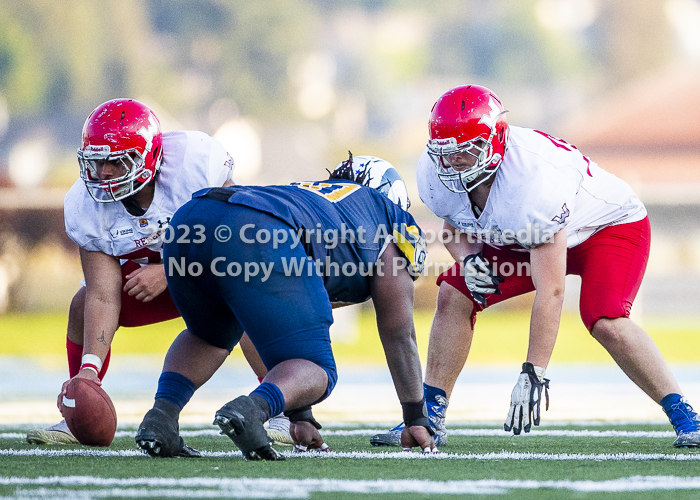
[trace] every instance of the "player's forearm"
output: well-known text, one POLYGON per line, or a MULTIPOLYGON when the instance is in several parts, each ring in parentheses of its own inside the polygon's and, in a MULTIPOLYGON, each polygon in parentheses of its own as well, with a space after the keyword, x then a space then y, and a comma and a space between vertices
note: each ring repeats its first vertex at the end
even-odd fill
POLYGON ((103 362, 109 350, 117 328, 120 308, 120 304, 103 300, 94 297, 86 296, 85 310, 84 337, 83 354, 93 354, 99 356, 103 362))
POLYGON ((398 337, 393 335, 381 337, 389 369, 392 376, 399 400, 403 403, 420 401, 423 397, 422 378, 421 367, 416 344, 413 338, 405 335, 398 337))
POLYGON ((449 241, 445 241, 444 245, 456 262, 463 262, 464 258, 470 255, 481 252, 483 248, 483 243, 479 242, 470 242, 470 236, 465 233, 455 231, 451 236, 449 241))
POLYGON ((556 341, 558 332, 563 301, 563 291, 556 290, 551 292, 542 292, 538 291, 533 304, 530 327, 529 347, 526 361, 530 362, 535 366, 546 368, 551 357, 556 341))

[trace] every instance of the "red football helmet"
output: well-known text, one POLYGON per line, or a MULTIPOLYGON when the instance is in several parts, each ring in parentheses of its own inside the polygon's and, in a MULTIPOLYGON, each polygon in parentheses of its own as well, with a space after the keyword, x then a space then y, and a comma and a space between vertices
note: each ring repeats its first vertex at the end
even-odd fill
POLYGON ((119 201, 139 191, 151 180, 155 178, 160 169, 162 157, 162 134, 159 121, 151 109, 142 103, 131 99, 116 99, 101 104, 88 117, 83 127, 82 136, 82 147, 77 152, 81 176, 92 198, 101 203, 119 201), (113 162, 125 169, 125 173, 117 178, 105 180, 99 179, 98 170, 105 162, 113 162))
POLYGON ((439 178, 447 188, 454 192, 469 192, 493 175, 501 163, 507 146, 508 134, 508 126, 504 109, 500 100, 492 91, 484 87, 473 85, 454 87, 442 95, 433 106, 429 122, 430 138, 427 145, 428 151, 436 166, 439 178))

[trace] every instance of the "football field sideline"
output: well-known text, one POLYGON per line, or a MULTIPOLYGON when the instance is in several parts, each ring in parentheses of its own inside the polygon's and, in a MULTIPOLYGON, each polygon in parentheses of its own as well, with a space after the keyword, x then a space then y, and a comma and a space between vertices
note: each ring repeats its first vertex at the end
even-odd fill
POLYGON ((442 495, 498 495, 508 493, 512 490, 534 490, 545 489, 587 493, 610 493, 656 491, 691 490, 700 489, 700 478, 692 477, 683 478, 664 476, 635 476, 610 480, 593 481, 551 480, 547 481, 529 480, 503 480, 491 479, 442 481, 420 480, 358 480, 324 479, 228 478, 192 477, 186 478, 101 478, 85 476, 31 478, 17 477, 0 477, 0 485, 13 486, 42 486, 41 488, 17 490, 18 497, 65 498, 146 498, 150 497, 181 498, 309 498, 312 493, 353 493, 377 495, 381 494, 438 492, 442 495), (84 495, 66 487, 98 487, 102 489, 80 490, 84 495))
MULTIPOLYGON (((547 375, 550 380, 550 409, 542 412, 543 425, 556 421, 665 421, 663 411, 626 377, 618 367, 612 364, 553 364, 548 368, 547 375)), ((66 376, 62 360, 47 363, 28 358, 7 356, 0 359, 0 425, 33 426, 56 423, 61 418, 56 405, 56 397, 66 376)), ((315 406, 314 413, 320 422, 379 423, 389 426, 397 425, 401 418, 401 409, 387 367, 374 365, 339 364, 337 387, 327 400, 315 406)), ((459 377, 451 398, 447 415, 448 426, 453 422, 499 422, 506 417, 510 401, 510 395, 521 366, 468 364, 459 377)), ((157 356, 116 356, 103 386, 114 402, 120 425, 138 425, 146 412, 151 408, 163 360, 157 356)), ((249 367, 227 362, 194 396, 183 411, 180 421, 183 426, 211 425, 214 414, 221 406, 239 395, 250 393, 258 383, 249 367)), ((700 364, 673 365, 672 370, 692 405, 700 406, 700 364)))
MULTIPOLYGON (((535 428, 528 434, 534 436, 607 438, 616 437, 641 438, 661 438, 674 439, 676 434, 672 431, 639 431, 617 430, 552 430, 535 428)), ((323 437, 340 436, 355 436, 370 437, 379 433, 386 432, 386 427, 346 430, 333 430, 332 425, 324 424, 322 433, 323 437)), ((487 428, 455 428, 451 425, 448 430, 450 436, 482 437, 510 435, 501 429, 487 428)), ((221 431, 213 429, 194 429, 182 428, 179 433, 183 438, 188 437, 219 436, 221 431)), ((23 439, 26 434, 15 432, 3 432, 0 426, 0 439, 23 439)), ((135 429, 129 430, 117 430, 114 438, 135 437, 135 429)), ((548 425, 585 426, 586 422, 559 422, 555 423, 549 422, 548 425)), ((652 423, 658 425, 664 423, 659 421, 652 423)), ((344 425, 339 422, 335 425, 344 425)))

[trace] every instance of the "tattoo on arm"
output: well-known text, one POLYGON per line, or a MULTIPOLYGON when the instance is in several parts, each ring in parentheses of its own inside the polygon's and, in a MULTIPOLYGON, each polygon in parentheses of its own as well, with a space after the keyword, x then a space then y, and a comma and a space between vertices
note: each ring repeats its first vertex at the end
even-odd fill
POLYGON ((106 341, 105 340, 105 333, 103 329, 101 336, 100 336, 96 339, 103 344, 106 345, 107 345, 106 341))

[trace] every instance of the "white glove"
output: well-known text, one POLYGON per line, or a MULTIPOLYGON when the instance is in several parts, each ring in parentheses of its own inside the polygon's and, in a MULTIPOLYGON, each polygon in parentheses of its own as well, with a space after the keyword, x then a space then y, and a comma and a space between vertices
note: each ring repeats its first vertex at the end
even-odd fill
POLYGON ((465 282, 472 296, 482 307, 486 307, 486 299, 485 294, 501 294, 499 284, 504 282, 504 278, 495 274, 491 268, 489 268, 488 263, 483 257, 481 253, 476 254, 472 254, 466 257, 463 262, 465 282))
POLYGON ((549 397, 548 393, 549 385, 549 379, 544 378, 544 369, 539 367, 534 367, 530 362, 525 362, 517 383, 511 394, 511 405, 504 426, 504 430, 508 432, 512 430, 515 435, 519 435, 522 428, 527 434, 530 430, 532 424, 539 427, 540 421, 540 413, 542 390, 544 387, 546 402, 546 408, 548 411, 549 401, 549 397))

